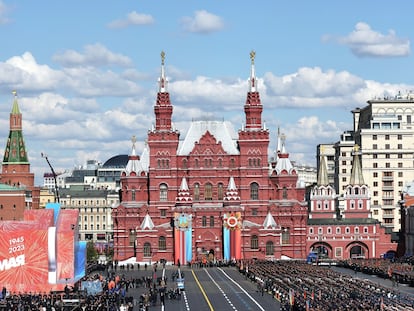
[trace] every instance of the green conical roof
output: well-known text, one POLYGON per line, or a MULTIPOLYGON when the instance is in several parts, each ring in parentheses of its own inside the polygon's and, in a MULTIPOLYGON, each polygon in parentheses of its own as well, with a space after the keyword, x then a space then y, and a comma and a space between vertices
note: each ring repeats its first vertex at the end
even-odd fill
MULTIPOLYGON (((18 120, 18 126, 10 126, 9 135, 4 153, 3 164, 29 164, 28 158, 25 146, 21 124, 21 115, 17 99, 17 94, 14 90, 14 99, 10 115, 10 119, 15 121, 18 120)), ((16 123, 11 121, 11 125, 16 123)))

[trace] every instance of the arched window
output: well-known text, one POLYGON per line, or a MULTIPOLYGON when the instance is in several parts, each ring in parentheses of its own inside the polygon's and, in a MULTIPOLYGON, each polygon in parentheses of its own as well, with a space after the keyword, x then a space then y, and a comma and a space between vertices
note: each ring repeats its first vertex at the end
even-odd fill
POLYGON ((281 244, 283 244, 281 245, 289 244, 290 240, 290 229, 288 228, 282 228, 281 244))
POLYGON ((206 227, 207 225, 207 217, 206 216, 202 216, 202 227, 206 227))
POLYGON ((200 186, 197 182, 194 186, 194 199, 195 201, 199 201, 200 199, 200 186))
POLYGON ((211 183, 207 183, 205 186, 204 196, 204 200, 212 200, 212 185, 211 183))
POLYGON ((258 241, 258 236, 256 235, 252 235, 251 238, 251 249, 258 249, 259 244, 258 241))
POLYGON ((168 187, 165 183, 161 184, 159 188, 160 192, 159 191, 160 195, 160 201, 167 201, 168 195, 167 197, 168 191, 168 187))
POLYGON ((270 256, 274 255, 274 245, 272 241, 267 241, 266 244, 266 256, 270 256))
POLYGON ((182 162, 182 167, 183 169, 187 169, 187 159, 183 159, 182 162))
POLYGON ((165 236, 161 236, 159 237, 158 246, 159 250, 165 251, 166 249, 166 240, 165 236))
POLYGON ((151 257, 151 244, 149 242, 145 242, 143 248, 143 256, 146 257, 151 257))
POLYGON ((135 201, 136 199, 136 193, 134 188, 131 193, 132 195, 132 201, 135 201))
POLYGON ((224 184, 220 183, 218 185, 218 200, 223 200, 224 196, 223 185, 224 184))
POLYGON ((252 182, 254 183, 251 183, 250 188, 250 199, 253 200, 258 200, 259 198, 259 186, 256 182, 252 182))
POLYGON ((210 216, 210 227, 214 227, 214 216, 210 216))

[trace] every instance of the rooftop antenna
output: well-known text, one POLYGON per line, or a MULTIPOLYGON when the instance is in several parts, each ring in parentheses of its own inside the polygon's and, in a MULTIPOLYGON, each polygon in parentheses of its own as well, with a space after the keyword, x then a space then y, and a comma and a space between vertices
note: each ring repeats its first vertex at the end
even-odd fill
POLYGON ((54 189, 55 187, 54 196, 55 202, 58 203, 60 202, 59 197, 57 182, 57 176, 49 160, 47 155, 46 154, 42 152, 41 154, 42 158, 45 158, 52 172, 54 180, 54 189))

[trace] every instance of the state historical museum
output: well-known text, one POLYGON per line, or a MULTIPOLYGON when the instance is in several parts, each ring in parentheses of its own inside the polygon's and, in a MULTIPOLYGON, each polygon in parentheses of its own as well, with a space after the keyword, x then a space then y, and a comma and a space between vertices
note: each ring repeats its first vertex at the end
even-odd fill
MULTIPOLYGON (((134 137, 128 164, 121 176, 120 204, 113 209, 114 237, 114 259, 119 261, 134 257, 140 262, 164 261, 183 264, 200 260, 278 259, 285 258, 305 259, 311 251, 317 249, 330 258, 349 258, 357 251, 367 257, 379 257, 380 243, 386 248, 394 248, 377 221, 362 221, 361 237, 355 240, 354 230, 361 222, 351 217, 344 223, 341 218, 346 218, 346 211, 338 218, 336 210, 323 210, 323 216, 318 223, 318 207, 311 218, 313 206, 320 206, 319 201, 334 200, 331 191, 327 197, 319 195, 325 190, 314 189, 315 196, 312 209, 305 198, 305 185, 301 183, 285 149, 285 138, 277 133, 277 158, 269 162, 269 132, 262 120, 263 108, 257 88, 257 79, 255 73, 255 52, 250 52, 251 70, 246 101, 244 105, 245 123, 236 133, 230 123, 225 121, 192 121, 186 136, 182 139, 178 130, 172 126, 173 106, 170 100, 164 66, 165 54, 161 53, 162 64, 156 101, 154 108, 155 118, 155 127, 148 131, 147 146, 140 156, 136 154, 134 137), (309 232, 318 232, 328 226, 333 229, 329 231, 333 235, 339 233, 337 227, 341 227, 341 238, 326 234, 324 238, 307 236, 309 232), (346 230, 351 231, 352 237, 344 237, 346 230), (307 223, 312 217, 312 231, 307 223), (332 215, 326 216, 329 211, 332 215)), ((324 189, 328 185, 317 185, 324 189)))

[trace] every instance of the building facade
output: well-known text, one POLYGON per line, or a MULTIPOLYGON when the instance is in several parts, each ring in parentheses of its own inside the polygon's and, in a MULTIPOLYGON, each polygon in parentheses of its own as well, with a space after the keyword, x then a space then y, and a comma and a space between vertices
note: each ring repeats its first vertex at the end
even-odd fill
POLYGON ((173 106, 170 100, 164 69, 164 54, 162 54, 162 65, 156 102, 154 107, 155 125, 148 133, 148 147, 141 156, 136 155, 134 143, 127 167, 121 176, 121 202, 113 211, 115 260, 121 260, 132 257, 145 262, 163 260, 184 263, 196 260, 211 259, 226 260, 246 258, 275 259, 286 257, 291 258, 304 258, 307 252, 306 239, 307 204, 305 200, 305 185, 298 183, 298 176, 289 159, 283 137, 279 136, 277 160, 269 163, 268 150, 270 133, 262 121, 262 106, 257 86, 254 61, 256 55, 251 52, 251 71, 246 101, 244 106, 245 124, 236 133, 230 123, 225 121, 193 121, 185 137, 181 139, 180 134, 172 125, 173 106))
POLYGON ((378 220, 371 217, 370 194, 369 188, 364 179, 360 159, 361 153, 357 144, 352 150, 352 165, 349 175, 349 182, 342 193, 337 194, 335 187, 329 182, 327 160, 322 150, 317 184, 311 189, 307 239, 307 248, 322 258, 340 259, 355 258, 379 258, 392 251, 395 256, 398 244, 391 242, 391 235, 386 233, 386 228, 378 220))
MULTIPOLYGON (((352 151, 354 144, 360 145, 362 170, 365 180, 371 191, 371 205, 372 217, 379 220, 391 232, 398 233, 401 228, 401 217, 399 205, 400 194, 405 184, 411 182, 414 178, 413 156, 414 146, 414 141, 412 115, 414 111, 414 94, 400 95, 392 97, 377 98, 369 101, 365 107, 352 110, 353 118, 353 129, 344 132, 341 136, 339 141, 333 144, 324 144, 325 151, 328 156, 328 170, 333 172, 335 190, 339 193, 345 190, 350 180, 352 165, 352 151)), ((317 149, 318 154, 320 148, 320 144, 317 149)))
POLYGON ((59 190, 61 209, 64 210, 77 210, 79 215, 78 226, 79 240, 92 241, 101 251, 113 244, 113 233, 112 208, 119 203, 119 197, 118 193, 114 191, 93 189, 83 189, 65 188, 59 190))

